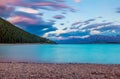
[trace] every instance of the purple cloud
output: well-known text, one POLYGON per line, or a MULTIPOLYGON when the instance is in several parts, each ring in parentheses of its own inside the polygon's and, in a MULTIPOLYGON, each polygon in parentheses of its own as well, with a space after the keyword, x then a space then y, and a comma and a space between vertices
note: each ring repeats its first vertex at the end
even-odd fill
POLYGON ((52 18, 59 19, 64 19, 66 17, 62 15, 56 15, 52 18))

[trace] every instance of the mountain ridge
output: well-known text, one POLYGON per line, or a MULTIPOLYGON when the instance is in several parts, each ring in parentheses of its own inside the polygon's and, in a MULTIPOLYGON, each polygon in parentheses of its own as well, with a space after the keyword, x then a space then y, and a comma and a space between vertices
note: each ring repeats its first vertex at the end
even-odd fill
POLYGON ((111 36, 99 35, 92 35, 86 38, 73 38, 62 40, 56 40, 57 43, 62 44, 120 44, 120 35, 115 36, 111 36))

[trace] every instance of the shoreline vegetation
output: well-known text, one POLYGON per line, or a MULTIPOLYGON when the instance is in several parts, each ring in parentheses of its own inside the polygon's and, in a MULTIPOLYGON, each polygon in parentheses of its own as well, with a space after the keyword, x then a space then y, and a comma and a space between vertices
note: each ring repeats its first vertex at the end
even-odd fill
POLYGON ((59 64, 41 63, 24 62, 13 62, 15 61, 9 62, 0 61, 0 79, 120 79, 120 65, 115 64, 111 65, 110 63, 110 65, 100 64, 59 64))

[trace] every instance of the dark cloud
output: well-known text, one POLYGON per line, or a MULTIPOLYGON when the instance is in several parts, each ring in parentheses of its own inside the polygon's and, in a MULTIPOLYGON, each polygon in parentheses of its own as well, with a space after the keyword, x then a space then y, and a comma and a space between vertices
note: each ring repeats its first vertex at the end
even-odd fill
POLYGON ((80 22, 76 22, 72 24, 72 26, 77 25, 83 22, 81 22, 80 20, 80 22))
POLYGON ((64 28, 63 29, 63 30, 67 30, 69 28, 66 27, 64 28))
POLYGON ((43 13, 39 13, 40 16, 43 16, 45 14, 43 13))
POLYGON ((120 32, 120 25, 110 25, 103 27, 97 30, 105 31, 108 30, 115 30, 116 32, 120 32))
POLYGON ((102 16, 98 16, 100 17, 96 17, 99 18, 104 18, 102 16))
POLYGON ((30 3, 30 1, 28 0, 30 4, 20 4, 23 6, 27 7, 38 8, 50 10, 55 10, 68 9, 72 11, 73 10, 75 9, 67 5, 65 1, 63 0, 41 0, 37 1, 39 0, 34 0, 34 2, 30 3))
POLYGON ((80 26, 73 26, 71 27, 69 28, 71 29, 79 29, 80 26))
POLYGON ((57 21, 49 19, 48 21, 50 22, 54 22, 55 23, 57 21))
POLYGON ((49 34, 48 37, 57 37, 56 34, 49 34))
MULTIPOLYGON (((14 10, 15 6, 13 5, 16 5, 20 3, 20 0, 2 0, 0 3, 0 16, 6 18, 8 18, 13 12, 14 14, 14 12, 15 8, 14 10)), ((23 0, 21 0, 21 1, 22 1, 23 0)))
POLYGON ((64 25, 64 23, 59 24, 62 25, 64 25))
POLYGON ((120 13, 120 7, 116 9, 118 10, 115 12, 120 13))
POLYGON ((99 26, 104 26, 112 24, 114 22, 110 22, 106 23, 98 23, 89 25, 81 29, 88 29, 95 28, 99 26))
POLYGON ((62 12, 62 14, 68 14, 66 12, 62 12))
POLYGON ((0 16, 6 18, 10 16, 14 9, 14 7, 6 6, 0 6, 0 16))
POLYGON ((90 19, 83 22, 85 25, 86 25, 93 21, 97 20, 95 19, 90 19))
POLYGON ((88 19, 90 20, 82 21, 84 22, 79 21, 72 24, 72 26, 73 26, 77 25, 82 24, 86 25, 93 21, 97 20, 95 19, 88 19))
POLYGON ((56 15, 52 18, 59 19, 64 19, 66 17, 62 15, 56 15))

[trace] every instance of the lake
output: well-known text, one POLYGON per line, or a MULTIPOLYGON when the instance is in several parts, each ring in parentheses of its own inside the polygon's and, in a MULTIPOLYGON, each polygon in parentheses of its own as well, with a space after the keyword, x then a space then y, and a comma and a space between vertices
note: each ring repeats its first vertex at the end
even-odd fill
POLYGON ((120 44, 59 44, 55 45, 43 44, 17 44, 11 44, 13 45, 7 44, 1 44, 0 47, 0 59, 6 59, 20 61, 28 61, 42 63, 88 63, 105 64, 120 64, 120 44))

